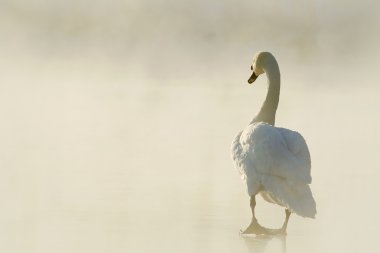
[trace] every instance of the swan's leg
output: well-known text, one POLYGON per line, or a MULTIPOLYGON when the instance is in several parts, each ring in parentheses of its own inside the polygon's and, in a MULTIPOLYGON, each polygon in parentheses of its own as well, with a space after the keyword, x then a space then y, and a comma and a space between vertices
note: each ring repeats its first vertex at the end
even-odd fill
POLYGON ((286 218, 282 227, 282 229, 283 233, 287 234, 286 233, 286 231, 289 219, 291 214, 290 210, 286 209, 285 210, 286 218))
POLYGON ((255 195, 254 195, 250 197, 250 205, 252 213, 252 220, 249 226, 243 231, 240 232, 243 234, 269 234, 270 232, 265 228, 260 225, 257 220, 255 216, 255 205, 256 207, 255 195))

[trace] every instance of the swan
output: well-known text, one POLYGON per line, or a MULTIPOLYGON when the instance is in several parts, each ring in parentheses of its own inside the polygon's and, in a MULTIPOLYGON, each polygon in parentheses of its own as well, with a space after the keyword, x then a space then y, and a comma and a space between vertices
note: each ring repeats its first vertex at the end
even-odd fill
POLYGON ((251 67, 252 73, 248 81, 250 85, 262 74, 266 74, 268 81, 268 88, 266 98, 260 110, 246 128, 239 132, 233 140, 231 147, 232 159, 235 167, 239 172, 246 185, 250 200, 250 205, 252 213, 252 219, 250 224, 244 231, 240 230, 242 234, 285 234, 291 212, 303 217, 315 218, 316 212, 316 204, 309 186, 312 180, 311 175, 311 162, 308 147, 302 135, 295 131, 275 126, 275 117, 280 95, 280 72, 278 64, 274 56, 268 52, 259 52, 254 57, 251 67), (255 216, 256 197, 257 193, 261 195, 265 201, 285 207, 285 220, 281 228, 277 229, 265 228, 259 224, 255 216))

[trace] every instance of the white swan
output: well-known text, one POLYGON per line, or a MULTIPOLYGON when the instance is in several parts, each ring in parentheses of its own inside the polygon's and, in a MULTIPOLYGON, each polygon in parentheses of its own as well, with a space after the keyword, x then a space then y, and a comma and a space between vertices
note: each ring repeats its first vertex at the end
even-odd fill
POLYGON ((240 132, 234 139, 231 148, 233 161, 235 166, 240 173, 247 186, 252 214, 252 220, 249 226, 241 233, 267 234, 282 233, 286 233, 287 224, 291 213, 292 212, 304 217, 314 218, 316 214, 316 205, 309 186, 311 182, 311 174, 310 176, 311 165, 310 156, 307 145, 303 137, 297 132, 283 128, 274 127, 276 110, 278 105, 280 90, 280 71, 276 60, 272 54, 268 52, 259 52, 254 58, 251 66, 252 74, 248 81, 249 83, 253 83, 260 74, 266 73, 268 80, 268 90, 266 98, 259 112, 245 129, 240 132), (256 219, 254 209, 256 204, 255 197, 259 192, 266 201, 285 207, 286 218, 282 228, 274 230, 265 228, 260 225, 256 219))

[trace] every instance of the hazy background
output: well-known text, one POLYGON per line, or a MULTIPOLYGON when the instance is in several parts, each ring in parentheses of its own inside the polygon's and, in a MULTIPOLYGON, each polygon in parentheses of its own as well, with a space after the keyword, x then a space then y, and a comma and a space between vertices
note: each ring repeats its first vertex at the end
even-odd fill
MULTIPOLYGON (((170 0, 94 1, 0 0, 0 249, 7 252, 286 252, 355 252, 372 250, 379 247, 377 240, 380 187, 378 183, 380 109, 378 79, 380 31, 379 4, 375 1, 303 1, 299 0, 233 1, 178 1, 170 0), (266 92, 265 77, 260 77, 253 87, 247 85, 252 57, 259 50, 271 51, 278 59, 282 75, 282 89, 276 124, 302 132, 308 142, 312 157, 313 190, 318 210, 316 221, 291 216, 287 238, 240 238, 237 232, 250 222, 249 199, 230 158, 229 146, 233 136, 248 123, 260 107, 266 92)), ((257 209, 260 223, 274 227, 280 226, 284 218, 283 210, 259 199, 257 209)))

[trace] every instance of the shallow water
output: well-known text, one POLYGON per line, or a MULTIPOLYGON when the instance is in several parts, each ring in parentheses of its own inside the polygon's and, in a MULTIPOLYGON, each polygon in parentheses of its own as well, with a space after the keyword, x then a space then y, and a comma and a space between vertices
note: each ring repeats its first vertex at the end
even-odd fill
MULTIPOLYGON (((123 80, 102 80, 58 79, 38 77, 33 86, 28 86, 24 79, 12 79, 13 85, 3 86, 0 98, 2 119, 0 135, 2 142, 0 146, 2 174, 0 181, 2 204, 0 222, 0 249, 7 252, 167 252, 175 251, 192 252, 357 252, 376 248, 379 207, 378 198, 380 187, 377 183, 379 158, 377 154, 379 139, 377 131, 380 121, 373 113, 378 107, 376 88, 363 91, 354 89, 346 91, 317 89, 307 90, 284 85, 277 118, 277 125, 299 130, 308 141, 312 157, 312 188, 317 204, 318 215, 315 220, 291 216, 287 237, 240 237, 239 229, 246 227, 250 220, 249 198, 231 161, 229 146, 234 135, 247 124, 259 107, 265 91, 264 81, 260 81, 254 88, 243 85, 219 86, 167 85, 159 87, 145 83, 126 86, 123 80)), ((265 226, 280 227, 285 216, 283 209, 264 202, 259 196, 257 207, 258 220, 265 226)))

